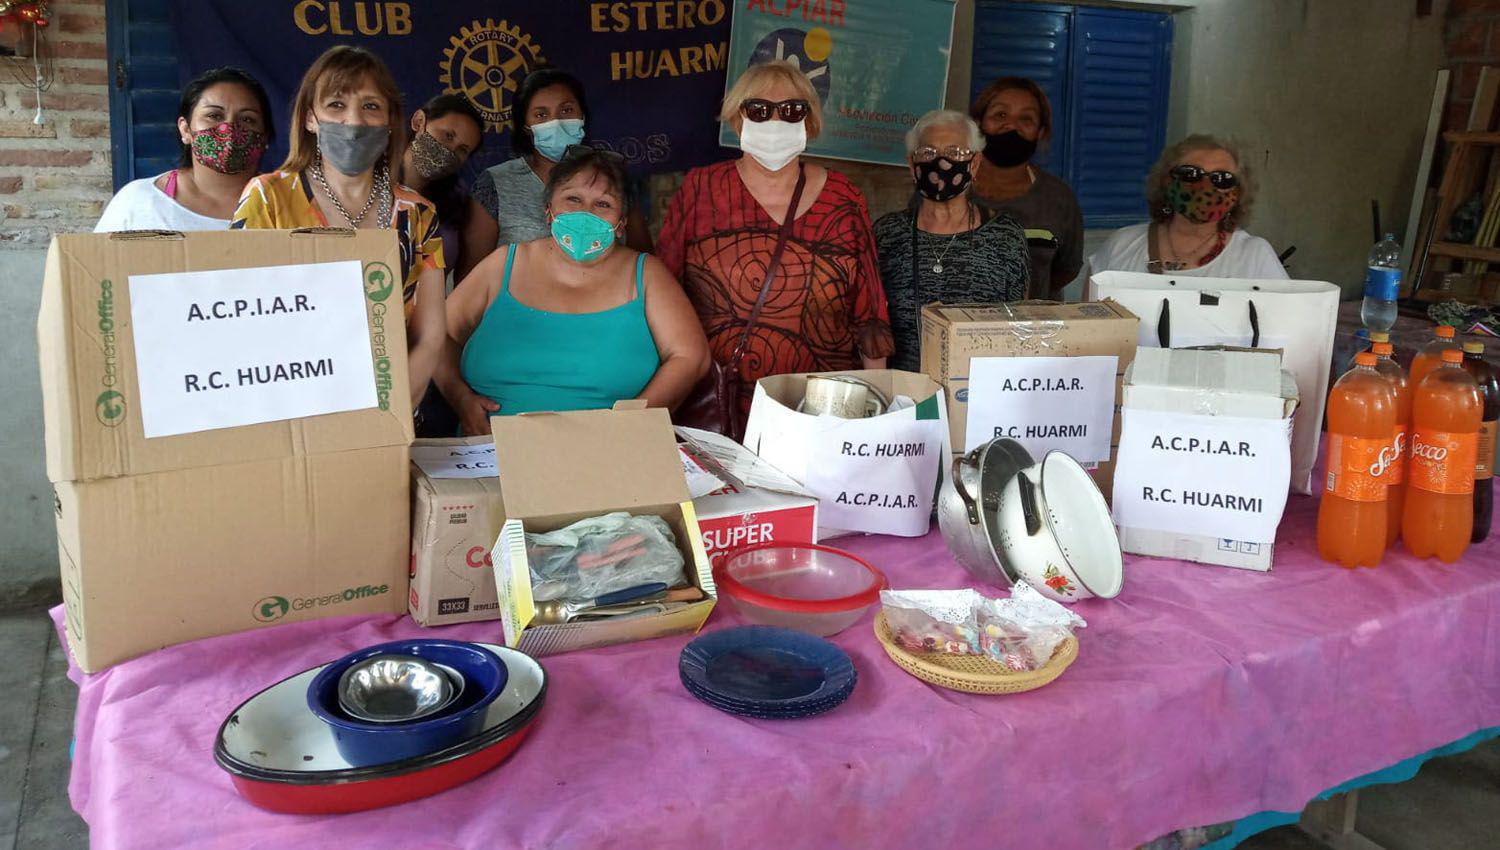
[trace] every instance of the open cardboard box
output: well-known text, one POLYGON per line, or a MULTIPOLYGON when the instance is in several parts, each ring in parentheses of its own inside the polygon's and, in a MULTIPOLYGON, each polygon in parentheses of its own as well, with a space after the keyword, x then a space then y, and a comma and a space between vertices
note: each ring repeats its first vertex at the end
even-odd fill
POLYGON ((616 409, 498 416, 491 419, 499 468, 504 470, 503 504, 506 519, 491 554, 506 645, 537 656, 692 632, 700 628, 714 608, 716 593, 692 501, 689 497, 670 419, 664 409, 645 409, 642 402, 621 402, 616 409), (557 530, 579 520, 619 511, 662 517, 671 529, 684 560, 685 581, 703 591, 705 598, 656 615, 562 624, 532 625, 535 609, 525 535, 557 530))

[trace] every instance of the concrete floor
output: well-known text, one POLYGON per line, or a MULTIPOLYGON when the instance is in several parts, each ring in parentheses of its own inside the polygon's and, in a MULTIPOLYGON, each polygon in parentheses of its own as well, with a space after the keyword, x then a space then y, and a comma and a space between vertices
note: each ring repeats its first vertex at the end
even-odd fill
MULTIPOLYGON (((76 688, 66 677, 66 660, 48 616, 40 610, 0 613, 0 656, 10 660, 0 667, 0 716, 18 720, 0 723, 0 850, 75 850, 88 847, 87 826, 71 809, 67 795, 69 756, 76 688)), ((1361 792, 1358 830, 1386 850, 1493 850, 1500 847, 1500 742, 1499 738, 1464 754, 1431 761, 1413 780, 1399 785, 1372 787, 1361 792)), ((1292 826, 1260 834, 1240 846, 1244 850, 1331 850, 1292 826)))

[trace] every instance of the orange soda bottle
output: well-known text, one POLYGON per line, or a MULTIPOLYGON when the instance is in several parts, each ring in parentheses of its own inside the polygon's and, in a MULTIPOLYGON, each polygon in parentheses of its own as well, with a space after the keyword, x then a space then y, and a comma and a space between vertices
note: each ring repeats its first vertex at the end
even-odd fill
POLYGON ((1326 486, 1319 507, 1317 542, 1321 557, 1345 567, 1377 566, 1385 550, 1387 533, 1386 480, 1389 465, 1381 456, 1387 454, 1396 425, 1397 403, 1395 393, 1388 380, 1376 371, 1377 357, 1373 352, 1361 352, 1355 356, 1355 367, 1338 380, 1331 391, 1327 407, 1328 435, 1326 486))
POLYGON ((1442 351, 1442 365, 1417 383, 1413 399, 1413 430, 1409 453, 1408 488, 1403 515, 1403 537, 1407 548, 1416 556, 1424 558, 1435 556, 1447 564, 1459 559, 1469 544, 1473 523, 1474 476, 1483 403, 1477 383, 1462 367, 1463 353, 1455 348, 1442 351))
POLYGON ((1372 334, 1372 338, 1377 340, 1371 350, 1377 356, 1376 371, 1389 381, 1396 395, 1396 423, 1390 446, 1381 458, 1389 464, 1386 473, 1388 518, 1386 536, 1386 548, 1393 546, 1400 536, 1405 498, 1407 455, 1411 423, 1411 395, 1405 371, 1393 360, 1393 346, 1388 342, 1377 338, 1385 334, 1372 334))
POLYGON ((1455 329, 1448 325, 1440 325, 1435 328, 1435 338, 1417 353, 1411 365, 1408 380, 1414 394, 1424 378, 1432 371, 1442 365, 1442 352, 1446 350, 1460 350, 1455 340, 1455 329))

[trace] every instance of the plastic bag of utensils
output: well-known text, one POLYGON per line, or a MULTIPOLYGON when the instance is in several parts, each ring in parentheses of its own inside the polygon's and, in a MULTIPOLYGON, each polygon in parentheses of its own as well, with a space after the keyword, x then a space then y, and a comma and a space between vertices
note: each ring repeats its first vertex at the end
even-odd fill
POLYGON ((659 582, 672 587, 684 581, 684 562, 671 529, 662 518, 655 516, 635 516, 623 511, 585 519, 551 532, 525 535, 535 601, 594 598, 630 588, 659 582))

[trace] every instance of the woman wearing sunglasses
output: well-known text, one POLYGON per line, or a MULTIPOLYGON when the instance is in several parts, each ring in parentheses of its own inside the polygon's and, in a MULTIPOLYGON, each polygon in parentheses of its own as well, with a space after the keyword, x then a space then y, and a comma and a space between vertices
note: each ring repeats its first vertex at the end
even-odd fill
POLYGON ((1284 279, 1288 277, 1271 244, 1240 229, 1249 214, 1255 187, 1249 167, 1234 144, 1206 135, 1191 135, 1165 150, 1147 177, 1147 202, 1151 221, 1117 230, 1089 260, 1093 273, 1112 270, 1195 276, 1252 279, 1284 279))
POLYGON ((987 144, 976 123, 964 113, 950 110, 933 110, 920 118, 906 136, 909 166, 921 200, 917 206, 882 216, 873 226, 895 342, 891 368, 919 372, 919 318, 922 305, 933 302, 995 302, 1025 299, 1032 267, 1024 230, 1009 214, 989 212, 972 202, 973 162, 987 144))
POLYGON ((756 379, 773 374, 883 367, 893 345, 865 198, 844 175, 803 161, 800 154, 821 129, 821 107, 811 85, 795 64, 774 60, 746 69, 727 93, 719 119, 736 130, 744 156, 690 171, 671 201, 658 240, 657 253, 684 286, 702 322, 716 362, 738 369, 741 417, 747 412, 756 379), (777 253, 784 222, 789 222, 781 252, 777 253))
POLYGON ((548 236, 494 251, 457 287, 447 301, 448 349, 438 371, 438 384, 460 418, 465 433, 489 434, 489 415, 608 408, 621 399, 643 398, 652 406, 675 407, 709 368, 707 345, 695 315, 676 280, 657 259, 620 245, 629 209, 624 162, 620 155, 578 144, 560 154, 541 197, 548 236))

